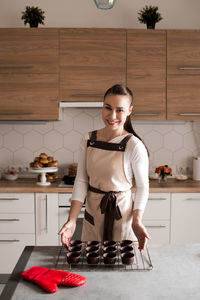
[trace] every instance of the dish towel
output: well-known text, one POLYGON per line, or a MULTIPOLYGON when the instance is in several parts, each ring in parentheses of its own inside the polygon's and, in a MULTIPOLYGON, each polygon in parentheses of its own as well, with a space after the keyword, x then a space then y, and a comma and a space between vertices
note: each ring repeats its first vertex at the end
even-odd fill
POLYGON ((65 271, 50 269, 42 267, 36 266, 35 266, 31 268, 22 273, 21 272, 21 277, 26 280, 30 281, 38 285, 46 291, 50 293, 55 293, 58 289, 58 285, 61 285, 71 287, 80 286, 86 283, 86 278, 80 275, 65 271))

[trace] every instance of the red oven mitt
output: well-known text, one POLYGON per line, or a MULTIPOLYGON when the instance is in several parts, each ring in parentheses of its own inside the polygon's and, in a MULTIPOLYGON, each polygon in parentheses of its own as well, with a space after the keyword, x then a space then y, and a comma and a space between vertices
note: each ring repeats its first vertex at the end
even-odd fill
POLYGON ((20 274, 22 275, 21 276, 21 277, 27 280, 35 283, 41 287, 48 292, 53 293, 57 291, 58 289, 58 285, 69 286, 71 287, 78 286, 82 285, 86 283, 86 278, 80 275, 72 273, 65 271, 50 269, 42 267, 35 266, 20 274))

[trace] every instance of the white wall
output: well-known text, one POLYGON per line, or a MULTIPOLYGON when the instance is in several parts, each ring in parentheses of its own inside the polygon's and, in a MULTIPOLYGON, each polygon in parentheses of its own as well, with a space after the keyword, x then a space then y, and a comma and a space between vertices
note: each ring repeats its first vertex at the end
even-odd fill
POLYGON ((38 6, 45 11, 45 27, 106 27, 139 28, 145 28, 145 24, 140 24, 137 18, 137 14, 140 9, 146 5, 151 5, 158 6, 159 10, 163 17, 163 20, 156 24, 156 28, 161 29, 200 29, 200 0, 117 0, 113 9, 105 11, 97 9, 93 0, 22 0, 0 0, 0 27, 24 27, 23 21, 21 19, 21 13, 24 9, 26 5, 34 6, 38 6))

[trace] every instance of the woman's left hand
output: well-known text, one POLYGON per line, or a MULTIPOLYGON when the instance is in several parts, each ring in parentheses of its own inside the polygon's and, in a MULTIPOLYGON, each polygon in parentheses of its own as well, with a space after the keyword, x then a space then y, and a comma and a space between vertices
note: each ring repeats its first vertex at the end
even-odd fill
POLYGON ((133 222, 132 224, 132 228, 134 233, 138 240, 139 245, 138 249, 140 250, 144 250, 147 240, 148 239, 150 239, 150 236, 149 236, 145 227, 141 222, 142 221, 136 221, 138 222, 133 222))

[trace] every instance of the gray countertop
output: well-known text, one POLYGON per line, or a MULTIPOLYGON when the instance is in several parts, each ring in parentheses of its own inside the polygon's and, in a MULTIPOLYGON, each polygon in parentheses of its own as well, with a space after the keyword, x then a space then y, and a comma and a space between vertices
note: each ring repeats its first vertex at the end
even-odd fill
POLYGON ((185 245, 169 245, 165 246, 157 245, 149 245, 149 251, 153 266, 152 270, 141 271, 137 270, 131 271, 81 271, 72 272, 81 274, 87 278, 87 283, 83 286, 74 288, 60 287, 58 291, 54 294, 49 294, 45 292, 39 287, 31 283, 19 278, 19 274, 24 270, 36 265, 45 267, 54 268, 56 264, 58 269, 66 270, 66 265, 58 264, 58 257, 61 247, 33 247, 27 257, 26 248, 23 253, 9 281, 4 290, 0 299, 7 300, 24 300, 50 299, 59 300, 63 299, 73 300, 77 299, 86 300, 114 299, 121 300, 132 300, 137 298, 141 300, 145 299, 160 300, 164 299, 169 300, 200 299, 200 244, 187 244, 185 245), (16 287, 14 293, 11 298, 6 297, 8 290, 12 290, 12 286, 16 287))

